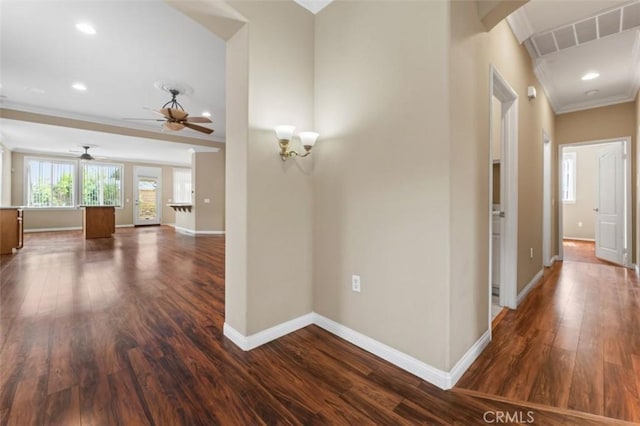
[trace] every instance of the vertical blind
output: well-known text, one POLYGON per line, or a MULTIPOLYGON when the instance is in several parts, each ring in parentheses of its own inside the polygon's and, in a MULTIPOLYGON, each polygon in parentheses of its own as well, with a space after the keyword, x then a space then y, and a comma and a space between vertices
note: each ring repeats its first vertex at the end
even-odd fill
POLYGON ((190 169, 183 169, 173 168, 173 203, 192 203, 192 173, 190 169))
POLYGON ((93 163, 85 163, 81 165, 82 175, 82 194, 81 205, 100 205, 121 206, 122 202, 122 177, 123 171, 121 165, 93 163))
POLYGON ((72 207, 74 204, 74 163, 65 161, 34 159, 26 159, 26 178, 27 205, 30 207, 72 207))

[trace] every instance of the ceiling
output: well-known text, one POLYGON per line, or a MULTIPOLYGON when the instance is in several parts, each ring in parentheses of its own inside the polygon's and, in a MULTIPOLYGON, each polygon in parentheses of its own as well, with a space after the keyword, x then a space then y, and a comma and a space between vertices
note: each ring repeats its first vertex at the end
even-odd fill
MULTIPOLYGON (((188 129, 175 133, 181 136, 220 142, 225 141, 225 43, 220 39, 161 0, 124 1, 33 1, 3 0, 0 18, 0 107, 152 131, 161 132, 161 122, 123 120, 127 118, 159 118, 151 109, 158 109, 171 98, 169 94, 153 86, 156 81, 190 86, 194 91, 178 97, 178 101, 194 117, 210 111, 213 123, 205 126, 215 128, 215 133, 207 135, 188 129), (76 23, 88 22, 97 30, 95 35, 84 34, 76 29, 76 23), (88 89, 83 92, 73 90, 71 85, 81 81, 88 89)), ((109 143, 102 137, 104 147, 127 146, 126 152, 107 152, 108 157, 120 158, 135 151, 131 144, 109 143)), ((4 122, 0 130, 3 140, 15 130, 4 122)), ((148 159, 154 149, 150 148, 139 160, 148 159)), ((35 138, 26 138, 21 144, 32 144, 35 138)), ((34 126, 25 126, 22 130, 34 130, 34 126)), ((171 156, 161 160, 170 163, 171 156)), ((114 140, 123 136, 111 135, 114 140)), ((16 142, 7 140, 8 146, 16 142)), ((167 142, 157 142, 163 147, 167 142)), ((61 149, 68 150, 68 144, 61 149)), ((26 145, 24 149, 34 148, 26 145)))
POLYGON ((629 1, 609 0, 531 0, 507 19, 518 41, 524 42, 533 60, 534 71, 544 88, 556 113, 563 113, 634 100, 640 84, 640 0, 629 1), (580 78, 589 72, 596 72, 600 76, 594 80, 584 81, 580 78))

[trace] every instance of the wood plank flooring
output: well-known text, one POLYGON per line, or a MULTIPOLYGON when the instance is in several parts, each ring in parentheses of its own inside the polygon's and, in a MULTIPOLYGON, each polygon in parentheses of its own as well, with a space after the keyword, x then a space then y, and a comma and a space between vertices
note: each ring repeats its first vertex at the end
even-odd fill
MULTIPOLYGON (((214 425, 309 424, 328 425, 483 424, 506 414, 544 425, 595 425, 607 423, 607 419, 566 411, 554 411, 540 405, 520 405, 481 394, 442 391, 313 325, 249 352, 242 352, 221 334, 224 316, 224 238, 219 236, 191 237, 175 233, 170 227, 118 229, 113 239, 83 240, 81 233, 27 234, 24 249, 15 255, 0 256, 0 425, 214 425)), ((602 350, 603 377, 615 376, 619 383, 626 383, 628 365, 640 372, 640 356, 630 355, 604 332, 597 337, 574 342, 570 334, 555 347, 546 333, 538 332, 515 339, 523 347, 533 339, 547 346, 512 358, 505 342, 489 352, 513 365, 536 356, 559 356, 563 363, 549 368, 547 376, 531 375, 526 381, 541 401, 551 392, 560 400, 588 405, 596 398, 603 410, 626 416, 630 404, 612 404, 603 397, 613 391, 601 381, 595 384, 600 393, 586 394, 557 379, 568 364, 593 377, 588 350, 602 350), (569 355, 579 344, 588 348, 583 357, 569 355)), ((635 298, 619 288, 615 296, 603 298, 602 304, 618 301, 620 314, 628 323, 636 318, 629 310, 635 298)), ((580 291, 582 305, 595 303, 586 290, 580 291)), ((564 325, 571 328, 579 319, 577 309, 564 325)), ((610 315, 601 314, 608 327, 619 326, 610 315)), ((631 387, 615 390, 627 400, 631 387)), ((606 277, 612 282, 622 279, 614 273, 606 277)), ((514 320, 503 320, 514 328, 514 320)))
POLYGON ((595 254, 595 242, 591 241, 586 241, 566 239, 563 242, 563 255, 564 261, 579 262, 600 264, 607 265, 618 266, 608 262, 597 258, 595 254))
POLYGON ((625 268, 591 261, 589 243, 572 242, 569 249, 565 248, 571 259, 555 265, 546 271, 543 282, 533 290, 517 311, 509 311, 495 328, 492 342, 457 384, 458 388, 504 397, 510 400, 534 403, 590 413, 632 422, 640 423, 640 376, 638 368, 640 357, 640 285, 634 272, 625 268))

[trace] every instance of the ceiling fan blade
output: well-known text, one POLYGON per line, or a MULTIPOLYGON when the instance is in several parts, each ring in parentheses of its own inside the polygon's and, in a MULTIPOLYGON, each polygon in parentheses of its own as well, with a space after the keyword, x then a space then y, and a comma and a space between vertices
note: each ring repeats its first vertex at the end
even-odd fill
POLYGON ((166 130, 173 131, 177 131, 182 129, 186 126, 182 124, 174 122, 165 122, 163 126, 166 130))
POLYGON ((147 118, 124 118, 121 120, 128 121, 161 121, 159 122, 165 121, 165 119, 147 118))
POLYGON ((210 134, 214 132, 214 130, 212 129, 207 128, 203 126, 196 125, 189 122, 184 122, 184 126, 185 126, 189 128, 203 133, 210 134))
POLYGON ((166 117, 172 119, 181 120, 185 120, 189 114, 184 111, 179 109, 173 108, 163 108, 163 109, 159 111, 166 117))
POLYGON ((212 123, 212 122, 209 118, 205 117, 188 117, 186 121, 190 123, 212 123))

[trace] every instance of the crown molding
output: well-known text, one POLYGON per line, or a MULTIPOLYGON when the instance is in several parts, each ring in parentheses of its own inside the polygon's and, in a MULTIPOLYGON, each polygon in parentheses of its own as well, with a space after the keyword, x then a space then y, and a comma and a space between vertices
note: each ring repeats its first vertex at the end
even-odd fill
POLYGON ((557 115, 563 114, 608 106, 630 102, 635 101, 635 95, 631 96, 613 96, 601 99, 600 100, 588 101, 570 104, 556 111, 557 115))
POLYGON ((310 11, 311 13, 316 14, 319 12, 332 2, 334 0, 294 0, 297 4, 306 9, 310 11))
POLYGON ((529 19, 526 11, 524 7, 521 7, 514 12, 506 18, 509 25, 513 33, 517 39, 520 44, 521 44, 535 33, 532 25, 529 19))
POLYGON ((559 111, 557 100, 552 95, 555 90, 555 86, 549 72, 547 64, 542 59, 535 59, 533 69, 536 76, 541 85, 546 96, 555 114, 559 111))

